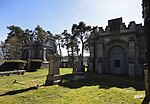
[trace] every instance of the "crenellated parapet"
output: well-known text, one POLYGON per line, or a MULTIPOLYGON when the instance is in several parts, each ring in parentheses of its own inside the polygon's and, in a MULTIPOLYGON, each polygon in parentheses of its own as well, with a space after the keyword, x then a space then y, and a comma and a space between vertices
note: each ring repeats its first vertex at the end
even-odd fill
POLYGON ((142 32, 143 34, 143 28, 142 24, 136 24, 135 21, 128 22, 130 23, 126 26, 125 23, 122 22, 122 18, 118 18, 114 19, 108 20, 108 26, 106 26, 105 30, 103 27, 99 27, 98 29, 99 35, 103 36, 104 35, 114 35, 112 34, 116 35, 121 34, 126 34, 131 33, 134 32, 132 33, 136 32, 140 32, 138 33, 142 32))

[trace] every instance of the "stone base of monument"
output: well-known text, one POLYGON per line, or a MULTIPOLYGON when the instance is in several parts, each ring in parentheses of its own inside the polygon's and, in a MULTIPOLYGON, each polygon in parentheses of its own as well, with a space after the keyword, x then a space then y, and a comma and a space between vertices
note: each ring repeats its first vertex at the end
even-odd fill
POLYGON ((75 72, 74 75, 74 80, 79 79, 85 79, 85 73, 83 72, 75 72))
POLYGON ((46 78, 45 84, 46 86, 53 85, 54 84, 54 80, 53 75, 47 75, 47 80, 46 78))

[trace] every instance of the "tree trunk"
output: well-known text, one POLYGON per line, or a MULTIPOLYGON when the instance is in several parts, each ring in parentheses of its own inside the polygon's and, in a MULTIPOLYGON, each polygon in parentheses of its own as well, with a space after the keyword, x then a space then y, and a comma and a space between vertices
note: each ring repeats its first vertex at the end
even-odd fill
POLYGON ((59 48, 60 58, 60 62, 62 58, 62 53, 60 43, 59 39, 58 42, 59 48))
POLYGON ((73 46, 71 46, 71 50, 72 54, 71 52, 72 56, 71 54, 72 59, 72 63, 73 73, 75 72, 75 65, 74 60, 74 56, 73 51, 74 53, 73 46))
POLYGON ((68 59, 69 67, 71 67, 70 57, 69 50, 70 49, 67 49, 68 59))
POLYGON ((84 43, 82 39, 81 38, 82 47, 81 60, 81 71, 84 72, 85 72, 84 64, 83 64, 84 52, 84 43))
POLYGON ((84 56, 84 43, 82 38, 81 40, 82 46, 81 55, 82 59, 84 56))

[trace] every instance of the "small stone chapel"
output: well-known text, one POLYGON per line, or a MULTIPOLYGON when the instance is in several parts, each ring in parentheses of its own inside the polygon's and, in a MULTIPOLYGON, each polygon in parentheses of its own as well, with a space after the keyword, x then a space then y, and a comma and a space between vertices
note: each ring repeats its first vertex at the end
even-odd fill
POLYGON ((126 24, 122 22, 122 18, 115 18, 117 19, 108 20, 108 25, 105 30, 101 27, 98 28, 94 30, 93 31, 90 36, 90 40, 93 40, 93 44, 90 45, 90 54, 88 66, 88 71, 91 72, 96 72, 101 74, 105 73, 108 74, 112 74, 125 75, 131 77, 136 77, 143 76, 143 64, 144 64, 146 60, 145 56, 145 52, 146 44, 144 34, 144 26, 143 28, 142 24, 136 24, 134 21, 130 22, 128 26, 124 25, 126 24))

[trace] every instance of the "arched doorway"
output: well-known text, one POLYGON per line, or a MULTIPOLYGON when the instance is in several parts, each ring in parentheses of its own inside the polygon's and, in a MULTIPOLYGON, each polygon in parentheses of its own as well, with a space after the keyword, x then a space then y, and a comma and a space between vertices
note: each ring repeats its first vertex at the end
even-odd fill
POLYGON ((110 49, 110 51, 109 55, 110 55, 109 59, 110 65, 110 73, 115 74, 120 74, 118 75, 122 74, 126 74, 127 73, 126 69, 127 71, 126 66, 126 54, 125 50, 121 47, 120 46, 116 46, 110 49))
POLYGON ((22 58, 26 60, 29 58, 29 50, 27 49, 23 51, 23 57, 22 58))

